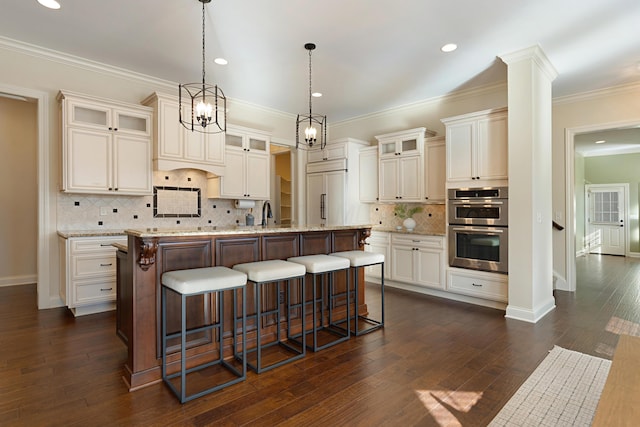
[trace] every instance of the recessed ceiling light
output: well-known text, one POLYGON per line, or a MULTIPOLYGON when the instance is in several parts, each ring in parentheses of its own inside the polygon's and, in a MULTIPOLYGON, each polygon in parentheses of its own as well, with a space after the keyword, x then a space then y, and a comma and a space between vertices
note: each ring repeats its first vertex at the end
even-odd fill
POLYGON ((214 61, 216 64, 221 65, 227 65, 228 63, 228 61, 226 59, 222 58, 215 58, 214 61))
POLYGON ((594 142, 596 143, 594 144, 601 144, 607 142, 604 140, 599 140, 594 142))
POLYGON ((442 52, 452 52, 456 50, 457 49, 457 45, 453 43, 449 43, 442 46, 441 49, 442 52))
POLYGON ((313 95, 311 96, 316 97, 322 97, 322 93, 318 92, 315 92, 311 94, 313 95))
POLYGON ((41 5, 51 9, 60 9, 61 6, 60 5, 56 0, 37 0, 40 5, 41 3, 41 5))

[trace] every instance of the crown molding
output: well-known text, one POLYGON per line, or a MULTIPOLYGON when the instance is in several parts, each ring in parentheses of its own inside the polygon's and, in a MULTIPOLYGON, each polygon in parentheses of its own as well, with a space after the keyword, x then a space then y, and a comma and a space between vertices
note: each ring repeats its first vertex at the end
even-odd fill
POLYGON ((576 94, 569 95, 553 98, 553 105, 559 105, 573 103, 596 99, 608 96, 616 95, 631 92, 640 91, 640 81, 627 84, 621 85, 584 92, 576 94))
POLYGON ((335 126, 344 125, 365 119, 376 118, 392 112, 396 113, 408 110, 427 107, 434 104, 439 104, 448 101, 453 101, 464 98, 476 96, 480 96, 486 93, 496 92, 501 89, 507 90, 507 82, 501 82, 499 83, 489 84, 473 88, 455 91, 445 95, 438 96, 399 106, 391 107, 390 108, 336 122, 329 126, 335 126))
POLYGON ((16 40, 0 36, 0 48, 16 52, 38 58, 89 71, 117 77, 132 81, 149 83, 155 85, 166 88, 174 89, 177 84, 166 80, 157 78, 122 68, 113 66, 73 55, 16 40))
MULTIPOLYGON (((117 67, 58 51, 16 40, 0 36, 0 49, 11 51, 49 61, 55 62, 87 71, 96 72, 106 75, 113 76, 135 82, 140 82, 157 86, 159 91, 164 90, 170 92, 175 90, 179 83, 162 79, 123 68, 117 67)), ((282 117, 288 120, 294 120, 296 115, 269 108, 246 101, 228 97, 230 102, 239 106, 243 106, 255 110, 259 110, 268 114, 282 117)))

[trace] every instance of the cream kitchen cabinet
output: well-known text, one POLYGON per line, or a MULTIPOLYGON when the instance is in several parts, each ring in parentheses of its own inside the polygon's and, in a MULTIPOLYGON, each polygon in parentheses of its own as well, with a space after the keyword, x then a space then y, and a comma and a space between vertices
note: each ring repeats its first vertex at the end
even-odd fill
POLYGON ((346 201, 347 173, 345 169, 322 172, 311 173, 307 174, 307 224, 312 225, 342 225, 346 224, 346 215, 345 205, 346 201))
POLYGON ((116 248, 111 245, 114 243, 127 244, 126 236, 85 237, 60 237, 59 242, 61 259, 60 272, 61 276, 60 285, 60 295, 62 299, 75 316, 95 313, 115 309, 116 291, 116 248))
POLYGON ((442 203, 445 201, 446 185, 446 146, 444 137, 435 137, 431 138, 427 138, 425 144, 425 151, 424 158, 425 162, 424 175, 424 199, 425 203, 442 203))
POLYGON ((360 202, 365 203, 374 203, 378 201, 378 146, 372 146, 360 149, 359 154, 359 194, 360 202))
POLYGON ((379 159, 379 201, 384 202, 422 202, 422 164, 423 160, 422 156, 408 156, 410 157, 392 158, 379 159))
POLYGON ((503 274, 456 268, 450 267, 447 271, 447 290, 451 292, 463 294, 480 298, 492 301, 508 302, 508 276, 503 274))
POLYGON ((90 97, 69 92, 59 92, 58 99, 61 104, 62 126, 62 190, 74 193, 148 195, 152 192, 151 151, 151 112, 149 108, 90 97))
MULTIPOLYGON (((153 163, 155 170, 171 170, 185 168, 200 169, 218 176, 223 175, 225 171, 225 154, 224 133, 207 134, 185 128, 179 121, 179 105, 178 98, 169 95, 158 93, 154 93, 141 102, 153 108, 155 129, 154 136, 153 163)), ((183 110, 183 116, 188 113, 183 110)))
POLYGON ((361 148, 370 146, 367 142, 351 138, 344 138, 331 141, 327 145, 327 149, 331 151, 346 153, 344 158, 333 159, 307 163, 306 170, 307 174, 306 197, 307 225, 352 225, 368 223, 369 219, 369 206, 362 203, 357 195, 360 188, 360 170, 359 153, 361 148))
POLYGON ((391 279, 395 281, 404 282, 416 285, 439 289, 444 289, 444 236, 433 236, 393 233, 391 237, 391 279))
POLYGON ((343 159, 347 158, 348 150, 347 145, 345 144, 328 143, 324 149, 310 149, 307 153, 307 162, 310 163, 317 162, 334 160, 339 159, 343 159))
POLYGON ((507 109, 489 110, 449 118, 441 120, 446 125, 447 185, 459 187, 464 186, 507 185, 508 173, 508 156, 507 109))
POLYGON ((225 160, 226 166, 224 176, 209 179, 208 186, 208 198, 244 199, 255 200, 270 200, 270 135, 260 131, 228 124, 225 139, 225 160))
MULTIPOLYGON (((365 251, 384 255, 385 259, 384 270, 384 276, 385 280, 390 279, 390 268, 391 264, 390 251, 390 233, 372 230, 370 235, 366 240, 364 248, 365 251)), ((380 281, 381 275, 381 271, 380 266, 377 265, 373 266, 365 267, 365 278, 374 278, 380 281)))
POLYGON ((423 202, 423 182, 424 144, 425 128, 417 128, 410 130, 377 136, 379 152, 379 173, 378 178, 379 202, 423 202))

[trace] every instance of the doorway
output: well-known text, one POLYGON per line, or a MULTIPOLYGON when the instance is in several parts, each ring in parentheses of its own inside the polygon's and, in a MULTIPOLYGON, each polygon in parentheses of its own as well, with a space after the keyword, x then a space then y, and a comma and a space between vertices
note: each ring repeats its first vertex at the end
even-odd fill
MULTIPOLYGON (((580 138, 586 135, 595 136, 600 133, 607 132, 627 131, 634 128, 640 133, 640 120, 636 119, 631 121, 607 123, 565 129, 565 171, 567 179, 565 181, 565 197, 566 229, 564 238, 565 248, 565 263, 566 273, 563 285, 555 288, 562 290, 574 292, 576 288, 576 256, 586 253, 582 247, 583 232, 585 228, 580 228, 584 221, 586 209, 585 202, 585 183, 584 167, 580 168, 584 158, 578 151, 580 138)), ((629 149, 640 150, 640 141, 627 143, 629 149)), ((629 230, 634 227, 627 217, 624 226, 629 230)), ((629 232, 627 230, 625 246, 629 246, 629 232)), ((626 256, 633 256, 633 250, 628 250, 626 256)), ((629 193, 625 199, 629 205, 629 193)), ((617 147, 623 152, 623 148, 617 147)))
POLYGON ((295 200, 293 176, 294 165, 292 156, 291 147, 271 144, 270 148, 271 152, 271 197, 273 204, 274 223, 280 226, 289 227, 293 225, 295 216, 295 200))
POLYGON ((36 277, 38 299, 37 303, 39 310, 63 305, 58 294, 57 248, 55 199, 56 189, 51 188, 56 171, 56 166, 51 164, 51 149, 55 149, 55 144, 49 144, 49 97, 47 93, 31 89, 0 84, 0 93, 26 98, 36 104, 37 118, 30 123, 37 124, 37 198, 37 253, 29 255, 37 257, 37 268, 36 277))
POLYGON ((628 202, 629 184, 587 184, 585 188, 586 212, 585 211, 586 225, 585 247, 588 253, 608 255, 616 255, 625 256, 627 251, 627 232, 628 202))

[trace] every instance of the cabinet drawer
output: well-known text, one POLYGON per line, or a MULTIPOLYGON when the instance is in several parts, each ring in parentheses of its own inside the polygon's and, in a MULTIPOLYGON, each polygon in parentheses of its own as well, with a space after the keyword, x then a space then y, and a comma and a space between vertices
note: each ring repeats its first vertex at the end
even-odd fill
POLYGON ((112 237, 106 237, 93 239, 81 238, 77 238, 71 239, 71 252, 75 254, 92 252, 115 253, 115 248, 111 245, 114 243, 119 243, 125 245, 127 244, 127 238, 124 236, 116 236, 112 237))
POLYGON ((456 270, 448 270, 447 290, 454 292, 475 296, 491 300, 507 302, 508 297, 508 284, 507 279, 504 275, 485 273, 469 273, 456 270))
POLYGON ((433 248, 438 249, 442 249, 444 246, 444 237, 440 236, 409 235, 407 234, 397 234, 393 233, 391 240, 392 245, 407 245, 413 247, 433 248))
POLYGON ((116 261, 115 250, 112 254, 104 255, 99 254, 91 255, 79 255, 72 257, 71 264, 72 271, 71 274, 71 279, 79 279, 100 276, 116 275, 116 261))
POLYGON ((75 283, 75 305, 93 304, 95 303, 115 300, 116 294, 116 280, 109 280, 96 283, 75 283))

